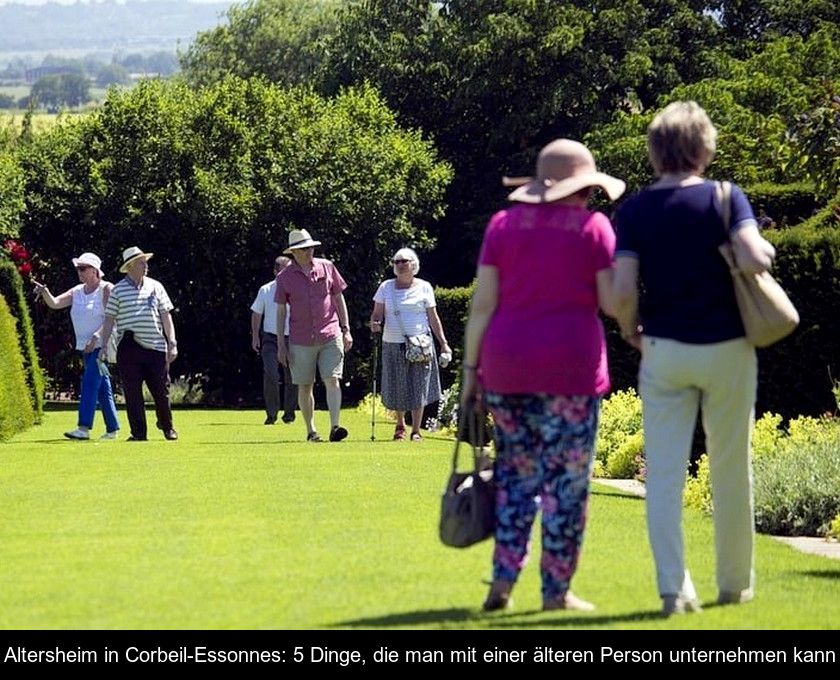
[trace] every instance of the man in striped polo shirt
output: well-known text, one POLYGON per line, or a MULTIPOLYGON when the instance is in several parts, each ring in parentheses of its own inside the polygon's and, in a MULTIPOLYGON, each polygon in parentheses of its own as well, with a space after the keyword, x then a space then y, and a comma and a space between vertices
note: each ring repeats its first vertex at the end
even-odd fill
POLYGON ((168 365, 177 357, 177 345, 171 312, 173 306, 165 289, 161 283, 147 276, 148 261, 153 255, 135 246, 124 250, 120 272, 128 275, 115 285, 106 305, 102 336, 103 346, 106 346, 115 325, 117 329, 117 365, 121 375, 131 435, 127 441, 146 441, 147 427, 142 385, 145 380, 154 400, 157 418, 157 427, 162 430, 167 441, 179 438, 173 427, 169 393, 168 365))

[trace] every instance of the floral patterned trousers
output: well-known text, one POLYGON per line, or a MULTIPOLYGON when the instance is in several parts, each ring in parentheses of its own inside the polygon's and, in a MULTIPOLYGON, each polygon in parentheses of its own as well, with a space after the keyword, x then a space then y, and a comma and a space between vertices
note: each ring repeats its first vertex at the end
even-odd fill
POLYGON ((497 456, 495 466, 495 479, 497 483, 495 547, 493 558, 493 580, 515 581, 528 559, 531 529, 538 508, 542 509, 542 544, 541 573, 543 602, 553 600, 567 593, 577 564, 583 538, 599 411, 600 399, 592 396, 563 396, 540 394, 508 395, 485 393, 485 402, 495 419, 497 456))

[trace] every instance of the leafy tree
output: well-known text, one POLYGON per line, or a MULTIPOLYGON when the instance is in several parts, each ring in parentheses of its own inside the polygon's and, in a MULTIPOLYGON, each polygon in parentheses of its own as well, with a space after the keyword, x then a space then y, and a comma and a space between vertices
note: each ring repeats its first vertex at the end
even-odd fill
POLYGON ((50 75, 43 76, 32 86, 30 98, 51 111, 56 111, 63 107, 76 107, 90 100, 89 81, 85 76, 79 74, 71 73, 70 74, 50 75))
POLYGON ((290 227, 306 228, 325 245, 321 251, 336 262, 349 284, 347 297, 359 346, 348 358, 348 375, 354 377, 370 336, 361 330, 377 283, 386 274, 388 257, 400 245, 430 246, 429 227, 442 213, 442 196, 451 173, 417 132, 406 132, 371 87, 354 88, 329 101, 304 88, 284 90, 258 80, 227 79, 199 92, 179 83, 147 80, 128 92, 112 91, 101 108, 77 121, 69 120, 38 136, 23 151, 27 201, 23 237, 58 278, 67 272, 67 244, 99 253, 112 273, 123 248, 135 244, 156 253, 151 275, 163 280, 175 303, 181 357, 173 369, 204 383, 205 391, 228 403, 255 393, 260 375, 257 366, 248 364, 248 309, 257 286, 266 281, 272 260, 285 247, 290 227))
POLYGON ((180 59, 187 79, 194 84, 206 84, 214 82, 227 75, 233 74, 243 77, 262 75, 279 84, 300 84, 306 82, 323 63, 322 44, 325 38, 335 30, 337 0, 248 0, 244 4, 232 6, 227 13, 228 23, 209 31, 200 33, 180 59))
POLYGON ((128 73, 124 67, 117 64, 104 65, 100 68, 96 78, 97 86, 105 88, 117 84, 125 84, 131 82, 128 73))

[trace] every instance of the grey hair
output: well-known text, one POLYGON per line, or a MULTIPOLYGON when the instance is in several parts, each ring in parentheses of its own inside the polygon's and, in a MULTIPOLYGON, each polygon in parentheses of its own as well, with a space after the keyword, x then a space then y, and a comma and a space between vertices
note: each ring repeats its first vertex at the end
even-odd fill
POLYGON ((713 158, 716 148, 717 132, 706 112, 695 101, 678 101, 670 104, 657 114, 649 126, 647 140, 649 157, 657 175, 688 171, 702 172, 713 158))
MULTIPOLYGON (((403 247, 396 252, 392 258, 392 260, 405 259, 410 261, 410 269, 413 275, 415 275, 419 272, 420 264, 419 258, 416 252, 411 248, 407 247, 403 247)), ((398 273, 396 264, 393 264, 393 270, 395 275, 398 273)))

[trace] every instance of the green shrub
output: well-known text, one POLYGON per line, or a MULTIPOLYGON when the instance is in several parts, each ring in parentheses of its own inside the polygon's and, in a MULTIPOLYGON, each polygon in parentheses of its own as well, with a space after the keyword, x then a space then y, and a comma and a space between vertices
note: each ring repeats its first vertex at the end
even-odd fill
POLYGON ((454 377, 458 375, 462 356, 464 330, 469 314, 472 296, 475 290, 475 283, 465 287, 449 288, 436 287, 435 292, 438 314, 440 318, 448 341, 453 350, 453 361, 450 370, 441 370, 441 378, 445 387, 449 385, 454 377))
POLYGON ((755 184, 744 189, 756 215, 759 219, 766 218, 770 220, 778 227, 784 227, 799 224, 813 215, 817 205, 817 199, 814 186, 808 183, 780 184, 770 182, 755 184))
MULTIPOLYGON (((830 521, 840 509, 840 419, 825 417, 821 418, 801 417, 790 421, 786 432, 779 430, 780 416, 767 414, 757 422, 754 437, 754 484, 756 527, 759 532, 780 535, 815 535, 827 533, 830 521)), ((696 476, 688 479, 684 501, 685 505, 707 512, 713 510, 708 457, 705 453, 700 459, 696 476)))
POLYGON ((621 391, 616 391, 603 401, 601 407, 598 432, 596 444, 596 459, 602 463, 609 472, 609 459, 624 443, 628 437, 639 434, 642 429, 642 408, 641 401, 633 388, 621 391))
POLYGON ((35 345, 33 328, 29 310, 24 292, 23 280, 12 262, 0 258, 0 297, 4 298, 12 315, 16 322, 18 343, 23 362, 23 366, 31 402, 34 408, 36 422, 40 422, 43 411, 45 385, 35 345))
POLYGON ((833 228, 840 227, 840 190, 824 207, 811 217, 799 226, 803 228, 833 228))
POLYGON ((684 506, 696 509, 708 514, 712 512, 712 499, 710 479, 710 468, 708 454, 703 454, 698 461, 696 477, 688 477, 684 493, 684 506))
POLYGON ((0 354, 3 358, 0 362, 0 440, 8 439, 12 435, 34 425, 35 415, 29 394, 24 368, 24 362, 18 339, 17 324, 4 297, 0 294, 0 354))
POLYGON ((644 446, 644 440, 642 432, 637 432, 626 437, 609 455, 606 466, 606 472, 610 478, 625 479, 635 478, 640 471, 640 466, 643 460, 644 446))
POLYGON ((778 450, 780 442, 784 435, 780 428, 782 418, 780 415, 767 412, 755 422, 752 440, 752 447, 753 457, 757 458, 775 454, 778 450))
POLYGON ((822 535, 827 532, 831 521, 840 511, 840 440, 838 427, 834 425, 834 441, 821 441, 788 446, 781 455, 757 459, 754 464, 756 529, 761 532, 778 535, 822 535))
POLYGON ((838 514, 832 521, 829 526, 828 536, 837 540, 840 540, 840 514, 838 514))

